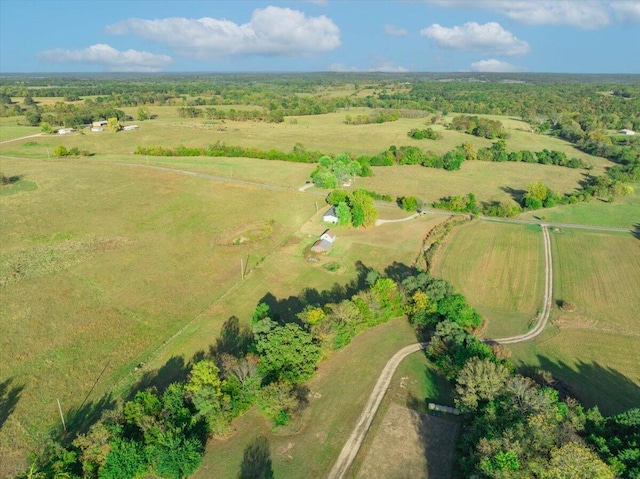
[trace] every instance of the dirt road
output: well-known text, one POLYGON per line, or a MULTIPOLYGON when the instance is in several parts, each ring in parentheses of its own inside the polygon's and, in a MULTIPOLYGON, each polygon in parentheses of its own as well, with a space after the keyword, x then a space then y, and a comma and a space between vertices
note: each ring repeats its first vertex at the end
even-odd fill
MULTIPOLYGON (((426 349, 429 343, 416 343, 400 350, 388 361, 380 375, 376 384, 353 430, 329 474, 327 479, 342 479, 354 460, 363 442, 385 394, 395 371, 402 360, 407 356, 415 352, 426 349)), ((545 282, 543 304, 536 326, 526 333, 506 338, 492 339, 487 339, 486 342, 502 344, 512 344, 530 340, 541 334, 547 324, 552 309, 552 294, 553 274, 551 244, 547 225, 542 224, 542 229, 545 257, 545 282)))

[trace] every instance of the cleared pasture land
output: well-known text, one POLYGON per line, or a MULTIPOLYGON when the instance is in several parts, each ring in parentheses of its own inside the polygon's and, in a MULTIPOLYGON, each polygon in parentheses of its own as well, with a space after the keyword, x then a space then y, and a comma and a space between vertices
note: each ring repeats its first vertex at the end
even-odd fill
POLYGON ((454 229, 437 254, 433 269, 433 275, 449 280, 468 300, 487 322, 486 336, 494 338, 505 337, 525 333, 542 302, 544 282, 544 257, 541 231, 538 226, 527 226, 475 221, 459 226, 454 229))
POLYGON ((640 303, 638 293, 640 287, 640 242, 630 234, 610 234, 565 230, 552 236, 554 263, 554 300, 567 301, 575 306, 575 312, 556 308, 552 316, 553 326, 549 332, 541 336, 532 343, 512 346, 514 360, 523 366, 541 366, 569 385, 571 391, 587 406, 598 405, 604 413, 614 413, 640 404, 640 366, 636 352, 640 346, 640 303))
POLYGON ((88 393, 90 403, 103 395, 160 344, 202 312, 240 279, 239 260, 250 252, 258 258, 267 257, 315 213, 314 197, 296 192, 277 191, 219 183, 172 173, 77 161, 2 161, 2 168, 6 175, 21 175, 39 188, 2 197, 2 239, 0 244, 3 306, 0 313, 4 331, 0 343, 0 375, 21 391, 15 409, 1 429, 0 452, 5 467, 24 458, 23 454, 47 434, 47 428, 58 421, 55 402, 58 397, 66 411, 76 409, 88 393), (233 244, 244 236, 251 240, 238 245, 233 244))
POLYGON ((4 118, 0 118, 0 142, 35 134, 40 133, 40 128, 20 125, 18 123, 18 119, 23 120, 23 117, 6 117, 4 118))
MULTIPOLYGON (((97 133, 86 130, 84 135, 79 133, 63 136, 51 136, 56 146, 61 144, 68 148, 75 147, 88 150, 99 155, 108 154, 130 154, 138 146, 175 146, 204 147, 217 141, 232 145, 238 145, 266 150, 275 149, 289 151, 299 142, 308 149, 332 154, 346 152, 358 155, 379 153, 392 145, 411 145, 442 154, 467 141, 479 148, 492 145, 492 141, 455 131, 449 131, 442 125, 432 125, 427 118, 402 118, 396 121, 377 124, 345 125, 345 116, 368 115, 378 110, 366 108, 355 108, 327 114, 286 117, 283 123, 273 123, 246 121, 214 120, 199 118, 179 118, 176 106, 153 106, 148 108, 151 114, 157 115, 157 119, 142 121, 129 121, 125 124, 138 124, 139 130, 115 133, 107 131, 97 133), (416 140, 408 137, 407 132, 414 128, 423 128, 428 125, 443 135, 441 140, 416 140)), ((601 173, 602 167, 612 165, 607 160, 589 155, 579 151, 563 140, 530 132, 526 123, 508 117, 488 116, 503 122, 511 136, 507 141, 507 151, 526 149, 536 151, 544 149, 564 151, 569 157, 577 157, 594 165, 593 175, 601 173)), ((236 105, 215 107, 222 109, 261 109, 261 107, 236 105)), ((136 108, 124 108, 126 112, 135 117, 136 108)), ((46 151, 35 151, 31 153, 46 156, 46 151)), ((457 115, 453 112, 444 119, 449 120, 457 115)), ((14 148, 10 154, 17 154, 14 148)))

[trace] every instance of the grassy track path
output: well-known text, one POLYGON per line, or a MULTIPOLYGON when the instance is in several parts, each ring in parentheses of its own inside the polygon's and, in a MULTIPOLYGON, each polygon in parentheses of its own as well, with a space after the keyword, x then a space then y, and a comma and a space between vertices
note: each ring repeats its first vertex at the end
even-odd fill
MULTIPOLYGON (((405 347, 396 353, 385 365, 357 422, 332 469, 328 475, 328 479, 342 479, 348 470, 356 456, 363 442, 385 394, 395 371, 403 359, 414 352, 426 349, 429 343, 416 343, 405 347)), ((513 344, 530 340, 541 334, 548 322, 552 304, 552 290, 553 276, 551 244, 547 225, 542 224, 542 230, 545 254, 545 285, 543 306, 536 325, 533 329, 524 334, 505 338, 484 340, 487 342, 502 344, 513 344)))

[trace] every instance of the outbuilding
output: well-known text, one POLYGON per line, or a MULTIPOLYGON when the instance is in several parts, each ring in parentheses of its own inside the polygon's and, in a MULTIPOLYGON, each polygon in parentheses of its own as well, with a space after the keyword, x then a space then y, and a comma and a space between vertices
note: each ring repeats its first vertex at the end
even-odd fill
POLYGON ((323 216, 323 221, 327 223, 331 223, 336 224, 338 223, 339 219, 336 212, 335 206, 332 206, 323 216))

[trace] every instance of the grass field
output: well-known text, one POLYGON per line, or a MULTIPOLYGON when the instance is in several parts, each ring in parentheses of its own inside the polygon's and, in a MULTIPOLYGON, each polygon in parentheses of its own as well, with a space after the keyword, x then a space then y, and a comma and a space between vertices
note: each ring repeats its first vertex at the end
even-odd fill
MULTIPOLYGON (((10 457, 9 449, 30 448, 47 433, 48 426, 55 422, 55 401, 58 397, 66 410, 77 408, 99 378, 91 399, 101 396, 160 344, 205 310, 240 279, 239 260, 249 254, 254 258, 252 265, 280 247, 285 240, 316 212, 312 195, 223 184, 171 173, 84 162, 2 161, 7 175, 20 175, 37 185, 37 189, 2 197, 0 280, 3 305, 1 313, 4 334, 0 340, 0 377, 12 380, 13 387, 22 388, 19 401, 1 430, 0 455, 10 457), (265 238, 235 246, 234 240, 253 230, 265 231, 265 238)), ((202 348, 214 340, 201 337, 202 348)))
POLYGON ((35 134, 40 133, 40 127, 23 126, 18 124, 18 120, 23 120, 23 117, 6 117, 4 118, 0 118, 0 142, 35 134))
MULTIPOLYGON (((281 314, 294 314, 302 308, 303 296, 330 291, 335 296, 346 295, 345 285, 353 284, 365 267, 383 270, 395 261, 409 265, 416 257, 424 234, 444 217, 425 218, 366 230, 336 229, 339 240, 334 250, 320 263, 308 263, 303 252, 325 228, 314 205, 323 201, 313 194, 229 184, 163 171, 81 160, 21 161, 4 159, 1 165, 8 176, 19 175, 38 189, 2 196, 2 241, 0 245, 0 275, 3 299, 0 373, 19 394, 15 409, 3 426, 0 447, 7 468, 21 466, 24 457, 57 421, 55 400, 59 398, 66 412, 78 408, 86 396, 89 407, 110 389, 124 394, 135 381, 167 364, 183 364, 196 352, 209 350, 227 319, 236 314, 245 325, 258 301, 267 301, 281 314), (326 262, 337 262, 340 268, 334 273, 324 268, 326 262), (246 280, 240 281, 240 259, 245 260, 246 280), (233 244, 241 237, 256 239, 239 245, 233 244), (145 363, 143 368, 134 373, 137 364, 145 363)), ((294 184, 298 165, 284 164, 278 169, 283 182, 294 184)), ((168 379, 175 372, 166 367, 163 372, 168 379)))
MULTIPOLYGON (((353 125, 344 124, 346 115, 370 114, 376 110, 365 108, 355 108, 334 113, 319 115, 287 117, 283 123, 248 122, 179 118, 175 106, 158 106, 149 108, 151 114, 158 115, 154 120, 126 122, 139 125, 139 130, 115 133, 107 131, 97 133, 88 131, 62 137, 50 137, 56 146, 61 144, 68 148, 75 147, 88 150, 99 155, 108 154, 129 154, 138 146, 176 146, 180 144, 188 146, 204 146, 220 141, 230 145, 239 145, 267 150, 274 148, 289 152, 296 143, 302 143, 307 149, 333 154, 343 152, 357 154, 375 154, 387 149, 391 145, 412 145, 443 154, 468 140, 478 148, 492 145, 492 141, 455 131, 446 130, 441 124, 432 127, 444 136, 439 140, 416 140, 408 137, 407 132, 413 128, 422 128, 426 127, 425 118, 412 119, 402 118, 397 121, 379 124, 353 125)), ((502 117, 490 117, 504 122, 511 136, 507 141, 507 150, 528 149, 532 151, 546 149, 563 151, 570 157, 578 157, 594 165, 593 174, 599 174, 604 166, 611 165, 607 160, 582 153, 566 142, 552 137, 530 133, 528 125, 518 120, 502 117)), ((233 105, 219 108, 254 109, 260 107, 233 105)), ((137 108, 124 108, 126 112, 135 117, 137 108)), ((46 155, 45 151, 32 150, 31 154, 46 155)), ((20 150, 12 149, 10 154, 17 154, 20 150)), ((450 114, 447 118, 452 118, 456 114, 450 114)))
POLYGON ((480 313, 487 323, 486 336, 492 338, 506 337, 526 332, 531 320, 535 318, 538 308, 542 307, 544 280, 544 259, 542 237, 539 226, 511 225, 476 221, 455 228, 438 253, 432 270, 434 275, 449 280, 468 300, 471 305, 480 313))
MULTIPOLYGON (((210 351, 227 319, 236 315, 245 326, 258 302, 266 300, 279 315, 295 315, 309 298, 319 294, 340 299, 354 288, 365 267, 400 275, 416 258, 424 235, 447 216, 432 216, 366 229, 335 228, 338 239, 332 251, 317 263, 306 261, 305 251, 325 228, 315 206, 324 207, 321 190, 298 192, 314 165, 227 158, 150 158, 131 155, 137 145, 204 146, 219 140, 228 144, 289 150, 298 142, 310 150, 372 154, 395 145, 411 144, 442 153, 467 140, 482 148, 491 142, 461 133, 441 130, 445 138, 434 142, 408 139, 407 130, 424 126, 424 119, 404 119, 390 123, 354 126, 344 125, 344 115, 371 112, 365 109, 324 115, 289 118, 282 124, 178 119, 175 107, 151 107, 157 119, 141 122, 138 131, 41 136, 0 145, 0 155, 33 158, 25 161, 2 158, 0 171, 22 179, 1 193, 0 281, 2 334, 0 341, 0 386, 8 387, 15 402, 0 432, 0 472, 22 468, 25 456, 58 422, 56 398, 67 412, 81 407, 89 413, 109 390, 124 395, 135 382, 157 374, 165 382, 178 377, 193 354, 210 351), (153 165, 284 187, 290 191, 258 188, 149 168, 153 165), (91 158, 47 159, 57 145, 90 150, 91 158), (328 262, 339 264, 336 272, 325 269, 328 262), (240 258, 245 269, 245 280, 240 279, 240 258)), ((565 257, 554 291, 576 302, 579 311, 554 325, 535 345, 514 346, 514 357, 523 364, 543 363, 577 385, 582 398, 613 410, 638 398, 639 371, 627 352, 636 349, 639 311, 632 292, 638 290, 638 241, 628 236, 592 235, 584 245, 582 234, 565 232, 554 237, 554 258, 565 257), (601 379, 610 390, 594 388, 601 379), (595 263, 583 262, 586 251, 595 263)), ((236 422, 237 434, 226 440, 212 442, 197 477, 235 477, 247 446, 260 435, 266 436, 277 477, 319 477, 326 474, 346 438, 384 362, 399 348, 416 340, 406 322, 397 321, 368 332, 323 365, 310 387, 321 395, 311 402, 296 435, 275 436, 255 410, 236 422)), ((488 336, 522 333, 541 302, 542 261, 540 232, 535 228, 476 222, 456 229, 439 262, 440 273, 450 279, 489 322, 488 336)), ((466 162, 460 171, 450 172, 416 166, 376 167, 374 177, 361 179, 354 185, 394 196, 417 196, 429 203, 444 196, 474 192, 480 201, 499 201, 519 195, 531 181, 538 180, 566 194, 578 187, 583 171, 544 165, 466 162)), ((610 163, 583 154, 557 139, 531 134, 519 120, 501 118, 510 129, 509 149, 557 149, 593 162, 595 174, 610 163)), ((400 392, 437 396, 446 401, 441 385, 416 355, 402 364, 397 377, 419 378, 400 392)), ((575 213, 583 221, 633 222, 638 195, 604 207, 575 213), (605 207, 619 207, 620 218, 613 220, 605 207)), ((19 126, 11 119, 0 119, 0 141, 39 132, 37 128, 19 126)), ((404 214, 392 205, 380 209, 380 218, 396 218, 404 214)), ((565 207, 544 211, 547 215, 570 216, 565 207)), ((408 400, 392 397, 389 403, 405 407, 408 400)))
POLYGON ((577 309, 571 313, 557 307, 553 310, 551 330, 531 343, 511 346, 514 360, 522 366, 541 366, 569 385, 572 392, 587 406, 598 405, 603 412, 611 414, 640 404, 640 366, 636 353, 640 344, 640 304, 638 293, 640 289, 640 242, 630 234, 610 234, 564 230, 552 234, 554 265, 554 301, 570 301, 577 309))

